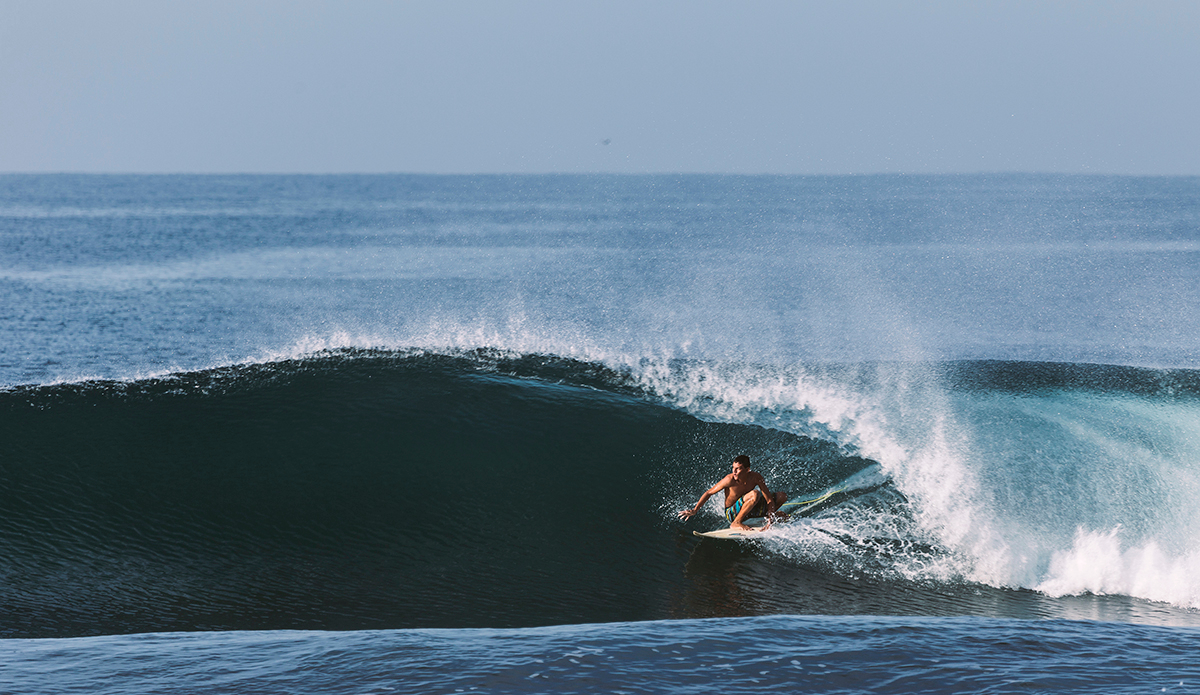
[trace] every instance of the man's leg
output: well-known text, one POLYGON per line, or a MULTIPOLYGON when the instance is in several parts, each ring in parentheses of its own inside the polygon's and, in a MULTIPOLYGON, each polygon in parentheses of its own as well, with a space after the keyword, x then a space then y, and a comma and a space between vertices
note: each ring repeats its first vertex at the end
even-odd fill
POLYGON ((760 493, 756 490, 752 490, 741 498, 743 504, 741 510, 731 524, 731 528, 738 529, 742 529, 746 528, 744 522, 749 516, 761 498, 760 493))
MULTIPOLYGON (((774 492, 775 509, 778 510, 787 502, 788 498, 787 494, 781 491, 774 492)), ((789 515, 785 513, 780 513, 776 515, 780 518, 785 519, 789 518, 789 515)))

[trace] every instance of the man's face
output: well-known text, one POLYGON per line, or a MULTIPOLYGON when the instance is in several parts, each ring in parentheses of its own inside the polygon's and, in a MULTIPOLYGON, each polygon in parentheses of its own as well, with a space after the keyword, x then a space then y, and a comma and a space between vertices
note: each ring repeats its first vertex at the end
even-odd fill
POLYGON ((740 479, 745 470, 746 470, 743 464, 739 462, 734 462, 732 465, 732 472, 735 478, 740 479))

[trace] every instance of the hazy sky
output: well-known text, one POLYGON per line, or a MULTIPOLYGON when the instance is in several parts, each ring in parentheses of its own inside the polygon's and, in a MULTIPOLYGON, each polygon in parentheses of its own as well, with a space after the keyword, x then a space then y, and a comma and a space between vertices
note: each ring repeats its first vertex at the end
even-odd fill
POLYGON ((167 172, 647 172, 828 173, 1005 171, 1200 174, 1200 1, 1179 1, 837 2, 607 0, 352 2, 213 0, 182 2, 0 0, 0 171, 167 172))

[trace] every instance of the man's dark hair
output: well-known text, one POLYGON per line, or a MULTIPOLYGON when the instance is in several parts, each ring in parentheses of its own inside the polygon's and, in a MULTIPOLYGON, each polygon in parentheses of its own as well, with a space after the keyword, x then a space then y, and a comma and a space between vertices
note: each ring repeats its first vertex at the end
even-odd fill
POLYGON ((734 462, 739 463, 745 466, 750 466, 750 459, 748 455, 742 454, 735 457, 734 462))

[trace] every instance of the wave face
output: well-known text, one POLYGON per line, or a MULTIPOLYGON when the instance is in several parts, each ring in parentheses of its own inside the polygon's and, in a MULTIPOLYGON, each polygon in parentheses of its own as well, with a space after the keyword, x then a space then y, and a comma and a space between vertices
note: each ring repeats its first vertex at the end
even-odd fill
POLYGON ((1190 512, 1200 500, 1200 373, 1188 370, 1155 370, 1076 365, 964 364, 955 371, 960 388, 955 415, 969 436, 962 464, 970 471, 978 498, 975 513, 988 535, 976 538, 974 577, 991 583, 1030 587, 1056 596, 1085 593, 1123 594, 1200 609, 1200 519, 1190 512))
POLYGON ((103 381, 18 388, 0 392, 0 436, 9 444, 1 474, 0 569, 5 592, 0 622, 7 636, 59 636, 189 629, 490 627, 772 613, 998 614, 1019 617, 1112 617, 1187 623, 1197 602, 1195 528, 1189 514, 1200 379, 1195 373, 1028 364, 863 365, 784 370, 673 361, 624 370, 565 358, 486 351, 454 352, 341 350, 295 359, 128 382, 103 381), (838 487, 846 491, 757 546, 698 541, 689 530, 720 524, 715 506, 688 526, 672 518, 724 472, 732 452, 747 452, 775 487, 798 494, 838 487), (903 408, 941 398, 940 431, 903 408), (1143 604, 1101 594, 1141 595, 1167 604, 1143 604))
POLYGON ((663 490, 678 483, 685 463, 700 454, 723 462, 728 451, 783 447, 825 463, 811 474, 811 485, 826 484, 866 463, 839 453, 833 445, 745 426, 708 424, 622 391, 614 375, 594 365, 539 358, 503 360, 419 354, 335 354, 306 360, 226 369, 131 383, 99 382, 4 391, 2 436, 10 448, 3 464, 3 626, 10 635, 74 634, 203 628, 341 628, 537 624, 634 618, 674 613, 682 550, 659 515, 663 490))

